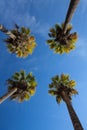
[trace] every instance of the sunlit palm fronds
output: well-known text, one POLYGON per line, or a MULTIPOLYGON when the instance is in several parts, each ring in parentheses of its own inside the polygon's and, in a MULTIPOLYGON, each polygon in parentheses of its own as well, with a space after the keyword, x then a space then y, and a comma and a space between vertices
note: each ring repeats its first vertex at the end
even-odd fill
POLYGON ((16 25, 16 28, 12 30, 11 29, 11 33, 15 36, 15 39, 11 38, 10 36, 6 39, 5 40, 6 44, 7 42, 7 47, 9 51, 9 52, 14 53, 16 53, 17 57, 26 57, 31 54, 32 54, 34 49, 36 46, 35 37, 30 35, 30 29, 24 27, 18 28, 20 27, 16 25))
POLYGON ((35 78, 31 72, 27 75, 26 74, 23 70, 18 73, 17 71, 10 79, 7 80, 8 87, 8 91, 10 91, 14 88, 17 88, 17 91, 9 98, 14 99, 15 99, 20 102, 22 102, 22 101, 30 99, 30 97, 34 95, 36 90, 37 83, 35 79, 35 78))
POLYGON ((47 40, 47 44, 49 44, 51 50, 52 49, 53 49, 55 53, 61 54, 66 53, 68 53, 75 48, 75 44, 78 38, 78 37, 76 32, 72 33, 70 33, 71 29, 72 29, 72 25, 69 24, 65 33, 63 33, 63 29, 64 25, 63 23, 61 26, 58 24, 56 24, 55 27, 50 29, 50 33, 48 34, 50 38, 51 39, 47 40))
POLYGON ((52 81, 50 85, 49 83, 49 89, 50 87, 49 93, 54 96, 56 96, 56 100, 59 104, 62 100, 62 92, 64 91, 70 100, 71 98, 71 96, 75 94, 79 94, 78 93, 74 88, 74 87, 76 84, 77 83, 73 80, 70 80, 70 79, 69 75, 65 74, 61 74, 61 76, 59 76, 57 75, 52 78, 52 81))

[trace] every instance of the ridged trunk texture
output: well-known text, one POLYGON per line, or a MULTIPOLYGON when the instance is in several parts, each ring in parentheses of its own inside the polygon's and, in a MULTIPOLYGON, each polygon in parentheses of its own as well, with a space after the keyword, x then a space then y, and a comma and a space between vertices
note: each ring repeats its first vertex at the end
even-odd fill
POLYGON ((17 88, 13 88, 10 92, 6 93, 4 96, 0 97, 0 104, 5 100, 8 98, 17 91, 17 88))
POLYGON ((64 101, 65 102, 68 109, 69 114, 72 121, 72 122, 74 129, 75 130, 84 130, 82 126, 76 113, 75 114, 75 110, 74 110, 70 100, 64 91, 62 93, 62 97, 64 101))
POLYGON ((8 31, 3 25, 0 25, 0 31, 4 32, 4 33, 13 39, 17 38, 16 37, 13 33, 10 32, 12 31, 8 31))
POLYGON ((80 0, 71 0, 70 3, 67 13, 66 18, 64 24, 64 28, 63 32, 65 33, 67 28, 67 26, 71 19, 75 11, 78 4, 80 0))

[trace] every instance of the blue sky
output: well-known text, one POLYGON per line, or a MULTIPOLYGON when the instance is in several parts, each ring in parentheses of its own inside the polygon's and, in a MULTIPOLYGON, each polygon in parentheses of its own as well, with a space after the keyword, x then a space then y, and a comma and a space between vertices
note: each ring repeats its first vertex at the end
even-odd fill
POLYGON ((84 127, 84 130, 87 130, 87 114, 86 116, 87 106, 86 100, 87 98, 87 77, 86 79, 87 71, 87 28, 86 30, 87 22, 87 0, 82 0, 79 5, 73 17, 71 22, 73 26, 73 31, 77 31, 79 36, 78 41, 76 45, 76 49, 69 54, 60 55, 53 53, 53 51, 49 49, 48 45, 46 45, 46 41, 48 37, 48 32, 49 28, 53 26, 57 23, 61 23, 64 21, 67 10, 69 4, 69 0, 45 0, 47 1, 41 0, 4 0, 0 0, 0 24, 2 24, 9 29, 13 28, 15 22, 16 23, 21 26, 29 27, 32 31, 30 32, 36 37, 37 47, 32 55, 24 59, 18 58, 14 55, 10 54, 7 50, 5 44, 3 40, 6 36, 0 32, 0 56, 1 54, 0 63, 0 95, 3 95, 7 91, 6 80, 13 75, 14 72, 23 69, 28 73, 28 72, 32 71, 36 78, 38 83, 36 94, 28 102, 18 103, 15 101, 11 101, 7 100, 0 105, 0 129, 3 130, 45 130, 73 130, 72 124, 65 104, 63 101, 60 105, 56 104, 55 98, 50 96, 48 93, 48 85, 51 81, 50 78, 57 74, 65 73, 69 73, 72 79, 76 80, 77 84, 76 87, 77 91, 78 89, 79 95, 73 97, 72 103, 77 114, 80 120, 84 127))

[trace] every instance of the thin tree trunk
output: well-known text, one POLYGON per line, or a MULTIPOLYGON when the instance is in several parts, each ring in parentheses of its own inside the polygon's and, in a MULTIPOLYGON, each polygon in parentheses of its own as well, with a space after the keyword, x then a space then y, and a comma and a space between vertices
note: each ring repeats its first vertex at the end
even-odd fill
POLYGON ((62 97, 65 102, 67 106, 70 117, 71 118, 74 129, 75 130, 84 130, 82 126, 76 113, 75 114, 75 110, 74 110, 70 100, 67 95, 66 95, 64 91, 62 93, 62 97))
POLYGON ((12 31, 8 31, 3 25, 0 25, 0 31, 4 32, 6 34, 13 39, 17 38, 16 37, 13 33, 10 32, 12 31))
POLYGON ((6 93, 4 96, 0 97, 0 104, 5 100, 8 98, 17 91, 17 88, 13 88, 10 92, 6 93))
POLYGON ((80 0, 71 0, 70 3, 67 13, 66 18, 64 23, 64 27, 63 31, 65 34, 67 27, 67 26, 71 19, 75 11, 78 4, 80 0))

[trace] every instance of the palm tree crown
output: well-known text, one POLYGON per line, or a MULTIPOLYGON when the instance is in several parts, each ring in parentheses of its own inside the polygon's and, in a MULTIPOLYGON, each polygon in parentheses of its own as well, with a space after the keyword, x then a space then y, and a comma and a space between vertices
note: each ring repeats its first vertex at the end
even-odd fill
POLYGON ((59 76, 57 75, 52 78, 52 82, 53 83, 49 84, 49 89, 50 87, 49 93, 54 96, 56 96, 56 100, 58 104, 59 103, 62 101, 62 91, 63 93, 63 90, 71 101, 71 96, 74 94, 78 94, 78 93, 73 87, 75 86, 76 82, 74 80, 70 80, 70 79, 69 75, 65 74, 61 74, 61 76, 59 76))
POLYGON ((9 52, 13 53, 17 53, 15 54, 19 57, 26 57, 30 54, 32 54, 34 49, 36 46, 36 44, 34 36, 30 36, 30 29, 22 27, 20 29, 18 25, 16 25, 15 29, 14 29, 10 31, 15 37, 16 38, 13 38, 9 36, 9 38, 5 39, 6 44, 7 42, 7 47, 9 51, 9 52))
POLYGON ((10 79, 7 80, 8 87, 8 91, 9 93, 12 89, 17 88, 17 91, 9 98, 14 99, 18 100, 16 101, 22 102, 22 101, 30 99, 31 96, 34 95, 34 94, 36 90, 37 82, 35 81, 35 77, 33 76, 31 72, 27 75, 26 76, 25 71, 21 70, 23 71, 18 72, 20 73, 16 72, 10 79))
POLYGON ((55 53, 61 54, 66 53, 68 53, 75 48, 75 44, 78 38, 77 33, 76 32, 72 33, 70 33, 71 29, 72 29, 72 25, 68 24, 68 25, 67 29, 65 33, 63 33, 63 30, 64 24, 61 24, 61 26, 58 24, 56 24, 55 27, 50 29, 50 33, 48 34, 50 38, 51 39, 47 40, 48 45, 49 43, 50 49, 53 49, 55 53))

